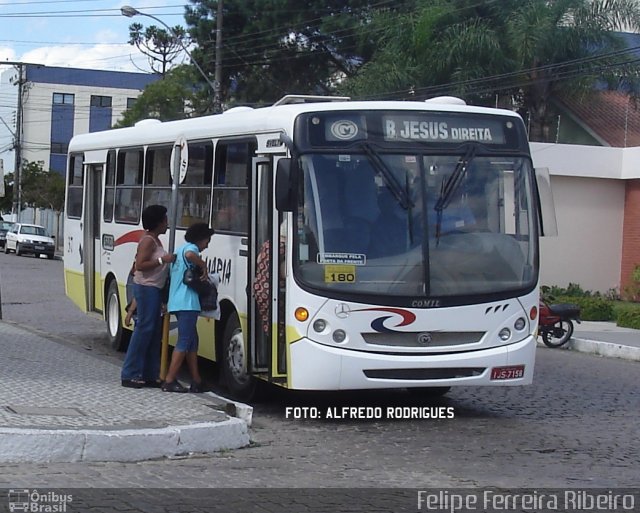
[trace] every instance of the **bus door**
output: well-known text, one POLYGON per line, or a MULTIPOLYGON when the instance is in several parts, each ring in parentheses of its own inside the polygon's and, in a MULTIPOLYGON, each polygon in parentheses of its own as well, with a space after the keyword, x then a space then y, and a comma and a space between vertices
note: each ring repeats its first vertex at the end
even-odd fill
POLYGON ((278 240, 276 226, 277 218, 274 214, 273 195, 273 170, 271 158, 257 157, 252 159, 251 201, 252 209, 249 278, 250 287, 249 341, 250 368, 253 373, 267 372, 271 368, 272 350, 272 341, 276 335, 277 317, 277 281, 275 277, 273 242, 278 240))
POLYGON ((101 242, 100 223, 102 208, 102 188, 103 164, 89 164, 84 166, 86 178, 83 240, 84 254, 85 295, 87 302, 87 311, 103 311, 103 302, 101 282, 101 242))

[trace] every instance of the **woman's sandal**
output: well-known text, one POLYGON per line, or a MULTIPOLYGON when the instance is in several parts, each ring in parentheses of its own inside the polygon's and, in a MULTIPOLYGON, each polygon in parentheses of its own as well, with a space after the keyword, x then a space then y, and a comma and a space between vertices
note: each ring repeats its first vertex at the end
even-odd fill
POLYGON ((177 380, 172 382, 168 383, 165 382, 162 386, 162 391, 167 392, 173 392, 184 393, 188 392, 188 388, 183 387, 177 380))
POLYGON ((144 380, 134 379, 123 379, 122 378, 121 383, 123 387, 140 389, 144 387, 146 383, 144 380))
POLYGON ((196 382, 192 382, 190 386, 189 391, 191 393, 203 393, 205 390, 202 382, 198 383, 196 382))

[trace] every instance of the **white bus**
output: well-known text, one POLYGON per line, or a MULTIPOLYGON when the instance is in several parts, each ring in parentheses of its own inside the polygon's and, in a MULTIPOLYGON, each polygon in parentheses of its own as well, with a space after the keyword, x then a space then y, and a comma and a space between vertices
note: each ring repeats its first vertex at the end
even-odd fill
POLYGON ((220 320, 199 319, 200 355, 218 363, 226 386, 237 398, 250 396, 258 379, 298 390, 343 390, 385 388, 427 389, 440 394, 452 386, 531 384, 534 370, 538 299, 538 241, 543 225, 540 196, 548 185, 534 173, 524 125, 519 115, 509 111, 468 106, 458 99, 445 98, 419 102, 354 102, 286 97, 274 106, 256 109, 241 106, 218 115, 171 122, 144 120, 133 127, 75 136, 69 146, 64 242, 65 287, 68 295, 82 310, 103 313, 114 348, 125 343, 129 331, 123 324, 127 277, 142 230, 140 213, 150 203, 171 207, 172 185, 175 181, 175 246, 182 244, 184 231, 194 221, 208 222, 217 231, 204 255, 210 270, 220 273, 220 320), (268 280, 267 301, 257 302, 253 291, 257 277, 268 280), (270 255, 265 262, 259 254, 266 248, 270 255))

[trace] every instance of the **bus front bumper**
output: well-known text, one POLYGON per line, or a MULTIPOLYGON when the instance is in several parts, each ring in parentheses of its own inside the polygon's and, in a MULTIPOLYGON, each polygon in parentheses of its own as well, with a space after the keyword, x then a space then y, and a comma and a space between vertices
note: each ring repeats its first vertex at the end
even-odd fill
POLYGON ((305 338, 295 342, 290 346, 291 372, 290 388, 302 390, 348 390, 394 388, 464 386, 517 386, 531 384, 533 379, 536 343, 532 335, 519 342, 494 348, 453 354, 405 355, 394 355, 357 351, 322 345, 305 338), (491 379, 491 372, 494 367, 525 366, 522 377, 507 379, 491 379))

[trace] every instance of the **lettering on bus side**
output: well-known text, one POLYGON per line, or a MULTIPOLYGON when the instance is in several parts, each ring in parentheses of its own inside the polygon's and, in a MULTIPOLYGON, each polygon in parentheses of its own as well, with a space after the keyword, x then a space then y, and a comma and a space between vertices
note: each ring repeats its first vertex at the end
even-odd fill
POLYGON ((427 308, 438 307, 441 305, 441 301, 437 299, 423 299, 419 300, 413 300, 411 306, 414 307, 425 307, 427 308))
POLYGON ((231 279, 232 269, 231 263, 231 259, 225 259, 214 257, 210 259, 206 259, 208 271, 210 273, 218 273, 220 276, 220 283, 229 283, 231 279))

